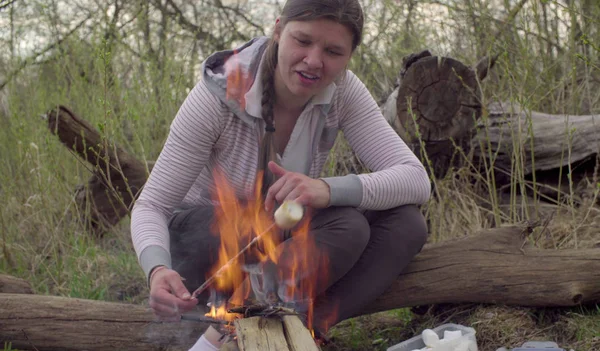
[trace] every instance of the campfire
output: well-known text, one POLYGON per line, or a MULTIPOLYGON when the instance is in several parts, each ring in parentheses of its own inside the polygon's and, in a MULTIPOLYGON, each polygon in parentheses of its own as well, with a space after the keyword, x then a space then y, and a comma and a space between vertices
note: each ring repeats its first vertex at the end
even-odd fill
MULTIPOLYGON (((302 206, 292 202, 284 202, 276 211, 274 216, 265 211, 260 191, 261 185, 259 180, 250 199, 240 200, 221 171, 216 171, 214 175, 215 183, 214 201, 219 204, 215 212, 215 220, 212 233, 221 237, 221 244, 217 260, 205 283, 194 292, 195 297, 206 290, 210 290, 209 306, 211 311, 205 315, 211 319, 218 320, 229 326, 231 333, 239 336, 242 319, 270 319, 279 320, 286 335, 290 334, 285 325, 284 320, 298 319, 293 325, 295 334, 299 333, 298 328, 302 328, 311 336, 310 340, 314 345, 313 318, 313 301, 318 283, 326 279, 327 258, 317 248, 309 233, 309 216, 303 216, 302 206), (286 239, 291 240, 282 245, 286 239)), ((265 327, 265 322, 261 321, 261 326, 265 327)))

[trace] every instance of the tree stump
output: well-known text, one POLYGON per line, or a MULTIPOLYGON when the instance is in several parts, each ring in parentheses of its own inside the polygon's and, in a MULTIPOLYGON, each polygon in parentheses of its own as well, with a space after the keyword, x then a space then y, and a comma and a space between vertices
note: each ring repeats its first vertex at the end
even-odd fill
POLYGON ((536 193, 552 203, 565 198, 562 194, 574 195, 579 198, 590 196, 588 180, 596 183, 600 177, 600 115, 561 115, 529 110, 515 103, 494 101, 481 106, 479 84, 495 64, 497 57, 481 59, 473 68, 450 58, 432 56, 428 50, 404 57, 396 87, 381 108, 384 115, 424 164, 433 177, 441 178, 453 167, 460 167, 466 164, 475 166, 482 174, 494 173, 494 184, 489 184, 501 190, 511 184, 528 182, 519 195, 527 196, 536 193))
POLYGON ((450 167, 460 167, 461 156, 456 154, 457 148, 462 149, 464 153, 469 153, 471 134, 482 110, 478 80, 486 77, 488 67, 495 63, 484 57, 475 70, 452 58, 433 56, 428 50, 409 56, 403 59, 403 66, 400 74, 396 102, 397 121, 396 128, 399 134, 417 155, 423 159, 423 152, 431 163, 434 175, 439 178, 444 176, 450 167))

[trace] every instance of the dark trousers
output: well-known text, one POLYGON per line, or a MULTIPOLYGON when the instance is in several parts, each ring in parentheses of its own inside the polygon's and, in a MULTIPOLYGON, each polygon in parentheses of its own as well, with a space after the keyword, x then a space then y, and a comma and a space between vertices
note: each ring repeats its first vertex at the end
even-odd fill
MULTIPOLYGON (((317 296, 314 301, 314 328, 323 332, 340 321, 356 315, 386 290, 424 245, 427 239, 428 233, 425 220, 416 205, 407 205, 387 210, 360 212, 352 207, 332 207, 316 211, 312 214, 309 226, 309 234, 315 242, 317 248, 327 259, 326 267, 318 267, 323 262, 319 259, 309 260, 309 271, 315 274, 327 272, 327 277, 325 281, 316 277, 307 277, 321 283, 316 289, 317 296)), ((220 241, 218 236, 210 233, 213 224, 214 208, 199 206, 175 214, 169 222, 169 229, 171 236, 171 254, 174 268, 185 280, 185 285, 191 292, 203 283, 217 258, 220 241)), ((295 238, 291 237, 279 246, 277 250, 283 250, 281 257, 286 257, 285 250, 292 250, 295 238)), ((205 303, 208 295, 199 296, 200 303, 205 303)))

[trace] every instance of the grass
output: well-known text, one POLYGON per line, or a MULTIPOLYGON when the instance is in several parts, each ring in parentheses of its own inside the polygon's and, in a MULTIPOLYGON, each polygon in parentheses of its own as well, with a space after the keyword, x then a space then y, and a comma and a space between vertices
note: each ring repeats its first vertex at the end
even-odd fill
MULTIPOLYGON (((190 63, 190 44, 174 40, 161 48, 175 55, 134 57, 124 43, 108 43, 100 25, 88 36, 66 39, 47 62, 27 68, 0 92, 0 226, 0 272, 29 280, 36 293, 143 304, 149 294, 131 244, 127 218, 100 239, 93 237, 79 221, 72 191, 90 177, 89 168, 49 134, 41 115, 56 104, 65 104, 103 132, 105 138, 117 142, 144 161, 157 159, 171 120, 198 75, 190 63)), ((600 6, 583 13, 575 4, 569 8, 556 1, 533 2, 524 8, 507 31, 496 34, 496 21, 468 22, 478 17, 498 18, 500 5, 488 8, 482 1, 472 1, 461 8, 444 7, 446 16, 440 24, 423 9, 412 13, 396 1, 365 1, 370 31, 350 66, 379 99, 386 95, 401 66, 401 56, 430 47, 434 54, 445 55, 474 64, 483 54, 500 53, 498 62, 482 86, 484 105, 494 99, 517 102, 527 109, 550 113, 597 114, 600 108, 599 57, 597 46, 588 44, 600 41, 600 6), (585 42, 564 35, 571 27, 542 27, 544 15, 558 26, 566 26, 565 13, 574 13, 581 22, 585 42), (544 39, 557 41, 549 44, 544 39)), ((549 202, 542 197, 540 180, 526 174, 524 162, 528 158, 519 140, 535 141, 529 128, 511 135, 513 165, 509 188, 500 197, 492 170, 497 151, 489 147, 487 162, 482 169, 470 164, 470 155, 460 153, 465 165, 441 179, 435 179, 435 196, 422 209, 429 222, 432 242, 439 242, 473 234, 482 229, 537 220, 545 221, 546 227, 536 229, 533 235, 539 247, 550 249, 597 247, 600 243, 600 210, 597 204, 600 188, 597 173, 585 184, 577 184, 569 177, 573 169, 563 168, 568 184, 559 201, 549 202), (532 196, 520 195, 526 187, 532 196)), ((331 330, 332 343, 326 350, 382 350, 441 323, 452 322, 475 326, 482 351, 504 346, 514 347, 529 339, 549 339, 579 351, 600 350, 600 310, 597 306, 566 309, 532 309, 497 306, 455 306, 449 310, 433 310, 421 315, 405 308, 346 320, 331 330)), ((329 176, 364 170, 365 166, 356 159, 342 138, 335 145, 325 171, 329 176)), ((17 65, 0 52, 0 62, 9 62, 1 72, 17 65)), ((569 161, 570 150, 567 146, 561 158, 569 161)), ((203 47, 208 53, 217 47, 203 47)), ((3 350, 15 350, 7 343, 3 350)), ((481 147, 488 145, 484 138, 481 147)))

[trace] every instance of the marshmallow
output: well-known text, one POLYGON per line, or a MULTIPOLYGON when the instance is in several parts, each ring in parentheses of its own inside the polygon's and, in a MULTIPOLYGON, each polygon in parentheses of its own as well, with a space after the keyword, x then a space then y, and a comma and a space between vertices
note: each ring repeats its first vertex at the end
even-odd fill
POLYGON ((296 225, 302 218, 304 214, 304 210, 301 205, 294 201, 284 201, 282 205, 278 207, 274 214, 275 223, 279 228, 284 229, 290 229, 296 225))
POLYGON ((434 347, 439 341, 439 337, 437 333, 430 329, 424 329, 422 333, 422 339, 426 346, 430 347, 434 347))
POLYGON ((452 340, 460 338, 462 336, 462 332, 459 330, 455 331, 445 330, 444 333, 444 337, 442 337, 446 340, 452 340))

